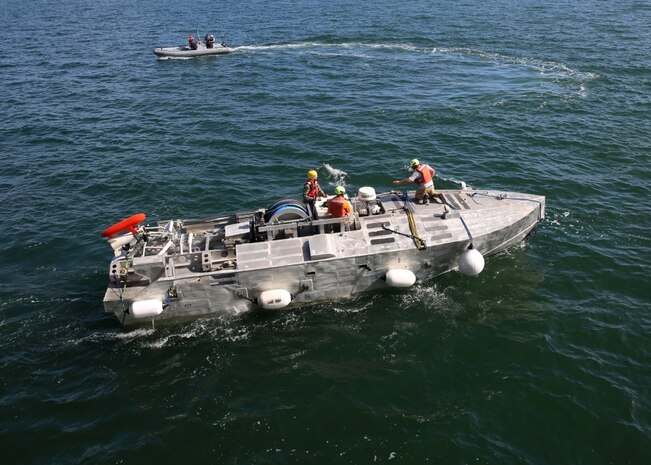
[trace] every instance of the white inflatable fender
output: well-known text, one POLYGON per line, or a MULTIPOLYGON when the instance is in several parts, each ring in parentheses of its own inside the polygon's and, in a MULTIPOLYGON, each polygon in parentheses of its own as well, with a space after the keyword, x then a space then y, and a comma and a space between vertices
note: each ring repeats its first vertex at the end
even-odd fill
POLYGON ((473 248, 469 248, 469 249, 463 252, 459 259, 459 270, 464 274, 470 276, 475 276, 479 274, 483 270, 485 263, 483 255, 477 250, 473 248))
POLYGON ((268 290, 261 293, 258 297, 258 305, 264 309, 272 310, 281 308, 285 307, 291 303, 292 297, 288 290, 282 289, 275 289, 273 290, 268 290))
POLYGON ((405 269, 391 269, 387 271, 385 278, 387 285, 391 287, 401 288, 405 288, 410 287, 415 283, 416 277, 414 273, 409 270, 405 269))
POLYGON ((163 310, 163 305, 161 301, 156 299, 146 300, 134 302, 130 305, 129 312, 134 318, 143 318, 156 316, 161 314, 163 310))

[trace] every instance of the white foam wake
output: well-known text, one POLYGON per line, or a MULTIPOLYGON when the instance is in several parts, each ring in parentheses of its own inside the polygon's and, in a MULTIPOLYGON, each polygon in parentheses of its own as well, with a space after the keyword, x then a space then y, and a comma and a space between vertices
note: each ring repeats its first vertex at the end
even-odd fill
POLYGON ((581 82, 591 81, 599 76, 594 73, 581 71, 563 63, 532 57, 525 57, 511 56, 499 53, 464 47, 429 47, 417 46, 411 43, 376 43, 354 42, 331 43, 307 41, 294 43, 259 45, 246 45, 233 48, 237 51, 259 51, 293 49, 314 49, 315 53, 321 52, 325 49, 332 50, 344 50, 348 53, 353 50, 359 51, 368 50, 389 50, 404 51, 419 54, 437 54, 451 56, 469 57, 504 65, 515 65, 533 69, 542 75, 559 78, 572 79, 581 82))

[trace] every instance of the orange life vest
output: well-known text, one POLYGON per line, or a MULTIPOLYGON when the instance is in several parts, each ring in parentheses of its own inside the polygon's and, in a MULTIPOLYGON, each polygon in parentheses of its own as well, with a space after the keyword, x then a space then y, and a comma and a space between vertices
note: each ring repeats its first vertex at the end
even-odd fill
POLYGON ((318 182, 314 179, 309 179, 305 182, 310 185, 307 195, 310 198, 316 200, 318 194, 320 189, 319 186, 318 182))
POLYGON ((432 181, 431 169, 429 166, 424 164, 420 164, 413 169, 421 173, 421 177, 416 179, 417 184, 422 185, 426 184, 432 181))
POLYGON ((329 200, 328 205, 328 212, 335 218, 340 218, 346 216, 352 209, 350 203, 342 196, 337 196, 329 200))

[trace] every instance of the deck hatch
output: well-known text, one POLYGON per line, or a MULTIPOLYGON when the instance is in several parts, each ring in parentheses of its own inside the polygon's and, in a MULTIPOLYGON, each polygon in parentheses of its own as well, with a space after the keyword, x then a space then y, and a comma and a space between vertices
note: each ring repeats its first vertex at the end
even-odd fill
POLYGON ((337 257, 337 251, 336 246, 334 242, 333 235, 329 234, 319 235, 314 236, 309 239, 309 244, 310 256, 312 260, 317 260, 337 257))
POLYGON ((382 199, 382 201, 384 205, 386 210, 399 210, 403 208, 404 206, 404 201, 399 197, 393 195, 388 199, 382 199))
POLYGON ((236 246, 238 268, 242 270, 247 270, 277 266, 289 265, 298 263, 302 263, 304 259, 301 240, 297 238, 280 241, 276 241, 245 244, 240 244, 236 246))

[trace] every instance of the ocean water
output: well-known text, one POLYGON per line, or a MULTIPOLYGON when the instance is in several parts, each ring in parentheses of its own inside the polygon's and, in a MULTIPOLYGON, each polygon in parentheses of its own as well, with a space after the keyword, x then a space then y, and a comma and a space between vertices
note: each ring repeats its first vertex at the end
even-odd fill
POLYGON ((0 80, 0 204, 0 459, 4 464, 283 463, 356 464, 647 464, 651 459, 651 294, 649 283, 651 208, 651 3, 645 0, 540 2, 529 0, 360 2, 283 0, 159 2, 124 0, 1 1, 0 6, 0 80), (415 156, 437 168, 437 187, 452 188, 461 179, 471 186, 546 194, 547 217, 529 243, 488 260, 484 273, 473 279, 453 273, 404 290, 287 311, 248 312, 127 332, 101 308, 111 252, 98 233, 133 212, 145 212, 151 220, 208 216, 263 207, 284 196, 299 196, 306 170, 317 169, 327 192, 340 182, 353 191, 364 185, 387 190, 415 156), (212 33, 237 50, 231 56, 159 61, 152 48, 179 45, 195 33, 212 33))

